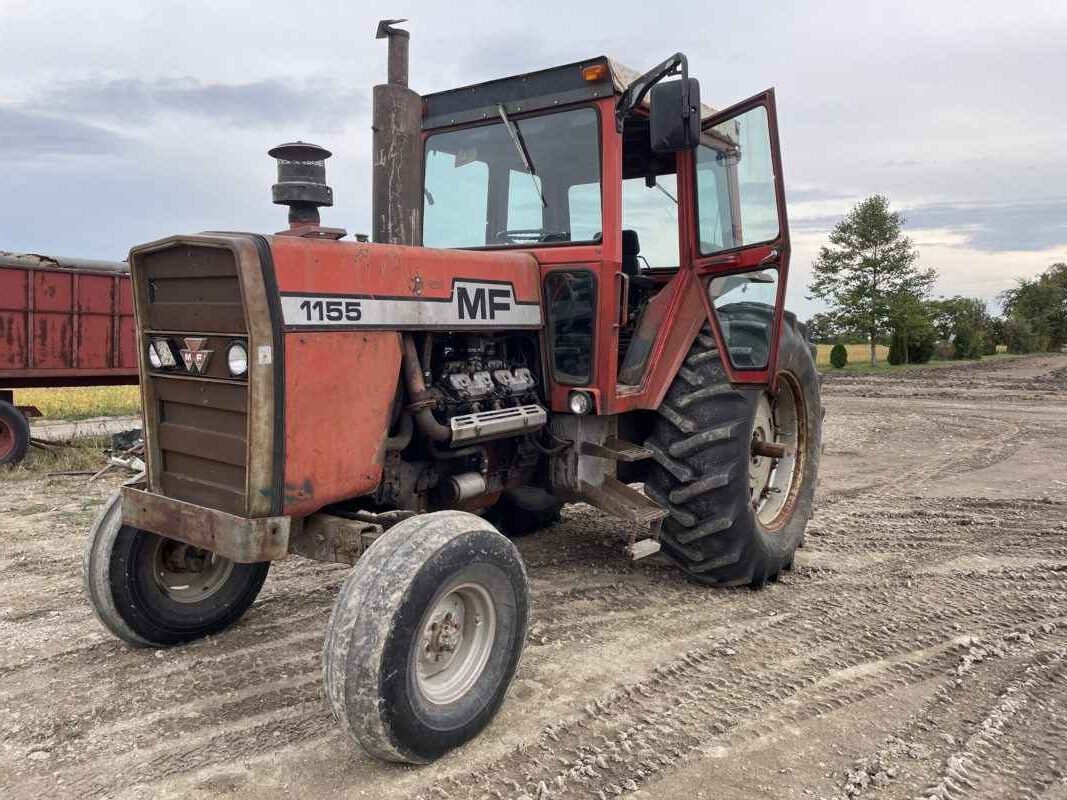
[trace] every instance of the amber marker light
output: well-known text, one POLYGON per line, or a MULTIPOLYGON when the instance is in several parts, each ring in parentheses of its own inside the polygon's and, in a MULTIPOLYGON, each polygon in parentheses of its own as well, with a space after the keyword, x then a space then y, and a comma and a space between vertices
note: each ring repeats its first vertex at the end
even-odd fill
POLYGON ((592 82, 602 80, 606 78, 608 74, 608 66, 605 64, 596 64, 598 65, 587 66, 582 69, 582 75, 585 81, 592 82))

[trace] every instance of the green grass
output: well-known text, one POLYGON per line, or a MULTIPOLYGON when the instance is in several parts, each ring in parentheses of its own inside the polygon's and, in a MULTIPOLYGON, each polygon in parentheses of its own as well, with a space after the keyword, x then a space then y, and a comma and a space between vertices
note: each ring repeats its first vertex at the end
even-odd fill
POLYGON ((15 390, 14 397, 16 405, 36 406, 45 418, 52 419, 74 420, 98 417, 135 415, 140 413, 140 399, 139 386, 102 386, 15 390))

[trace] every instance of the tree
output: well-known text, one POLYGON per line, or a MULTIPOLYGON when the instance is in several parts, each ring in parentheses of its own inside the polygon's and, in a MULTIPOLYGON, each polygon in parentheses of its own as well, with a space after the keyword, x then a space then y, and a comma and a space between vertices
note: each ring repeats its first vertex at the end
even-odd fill
POLYGON ((1059 262, 1052 265, 1041 275, 1036 278, 1019 280, 1016 287, 1001 294, 1005 315, 1029 329, 1027 338, 1031 338, 1034 350, 1058 349, 1067 343, 1067 263, 1059 262))
POLYGON ((925 363, 932 356, 936 334, 929 304, 912 293, 904 292, 893 297, 890 301, 890 324, 892 331, 889 359, 891 364, 925 363))
POLYGON ((848 356, 847 349, 842 343, 837 343, 832 347, 830 354, 830 361, 832 366, 838 369, 844 368, 848 362, 848 356))
POLYGON ((830 236, 830 246, 822 247, 813 265, 814 276, 809 288, 813 295, 827 302, 840 325, 861 330, 868 337, 871 363, 876 363, 876 345, 878 337, 890 329, 893 302, 905 293, 921 299, 928 294, 937 274, 932 269, 920 270, 916 265, 919 256, 911 240, 901 232, 905 219, 900 213, 891 211, 887 197, 875 195, 856 205, 844 219, 836 225, 830 236))
POLYGON ((933 314, 933 324, 942 339, 952 339, 954 346, 954 357, 961 359, 977 359, 984 355, 995 353, 996 339, 996 330, 993 319, 987 309, 986 302, 979 298, 955 297, 932 301, 928 304, 933 314))

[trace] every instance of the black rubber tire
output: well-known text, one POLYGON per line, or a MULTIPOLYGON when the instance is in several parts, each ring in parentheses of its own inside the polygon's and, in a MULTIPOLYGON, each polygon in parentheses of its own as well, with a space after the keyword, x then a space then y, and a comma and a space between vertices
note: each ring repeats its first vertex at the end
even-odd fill
MULTIPOLYGON (((661 534, 662 552, 697 581, 716 586, 764 585, 792 566, 796 548, 801 543, 811 514, 819 464, 823 415, 816 366, 795 317, 787 311, 781 337, 777 372, 799 388, 806 444, 794 501, 772 531, 764 528, 756 517, 750 500, 748 460, 757 403, 762 390, 731 387, 713 338, 707 328, 698 336, 667 393, 647 446, 653 450, 655 461, 645 488, 651 498, 670 510, 661 534)), ((736 324, 730 344, 745 343, 743 331, 761 313, 765 332, 768 311, 729 307, 718 311, 727 323, 736 324)), ((742 355, 752 348, 741 346, 742 355)))
POLYGON ((326 631, 323 653, 324 690, 334 716, 368 753, 385 761, 428 763, 478 734, 495 716, 512 681, 525 642, 529 611, 527 578, 522 560, 513 544, 481 517, 460 511, 441 511, 413 517, 392 527, 364 553, 341 588, 326 631), (447 706, 428 703, 419 692, 412 667, 412 657, 425 616, 457 576, 488 586, 497 612, 497 628, 485 668, 466 694, 447 706))
POLYGON ((485 517, 507 537, 519 537, 529 535, 561 521, 561 511, 564 504, 552 495, 537 487, 524 486, 517 489, 505 491, 497 502, 485 513, 485 517))
POLYGON ((91 529, 83 560, 83 580, 89 603, 105 628, 124 641, 137 647, 165 647, 177 645, 218 633, 236 623, 252 605, 266 578, 271 563, 235 564, 225 582, 205 600, 195 603, 176 602, 163 592, 154 577, 147 556, 160 537, 154 534, 121 523, 121 496, 116 492, 108 501, 91 529))
POLYGON ((28 419, 13 405, 0 399, 0 428, 3 435, 0 439, 0 447, 4 448, 0 455, 0 465, 14 465, 20 463, 26 455, 30 441, 30 427, 28 419))

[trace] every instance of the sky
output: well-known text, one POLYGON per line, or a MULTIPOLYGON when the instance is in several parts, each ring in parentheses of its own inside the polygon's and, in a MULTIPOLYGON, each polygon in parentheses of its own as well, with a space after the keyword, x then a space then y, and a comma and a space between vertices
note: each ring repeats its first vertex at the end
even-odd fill
POLYGON ((412 88, 424 93, 606 54, 644 71, 679 49, 687 54, 705 103, 721 109, 773 85, 776 91, 793 249, 788 304, 804 318, 821 306, 806 297, 811 263, 835 223, 860 199, 882 192, 904 214, 923 267, 934 267, 941 276, 934 293, 995 298, 999 292, 1067 257, 1067 114, 1067 2, 969 0, 688 3, 657 2, 557 3, 320 2, 306 6, 274 0, 249 2, 148 0, 94 4, 64 0, 0 0, 0 249, 121 260, 132 245, 175 233, 225 229, 270 232, 284 227, 285 211, 269 202, 276 167, 265 151, 280 142, 298 139, 324 144, 335 153, 326 166, 336 205, 323 213, 324 224, 370 232, 370 87, 385 80, 385 44, 373 38, 382 17, 410 17, 412 88))

